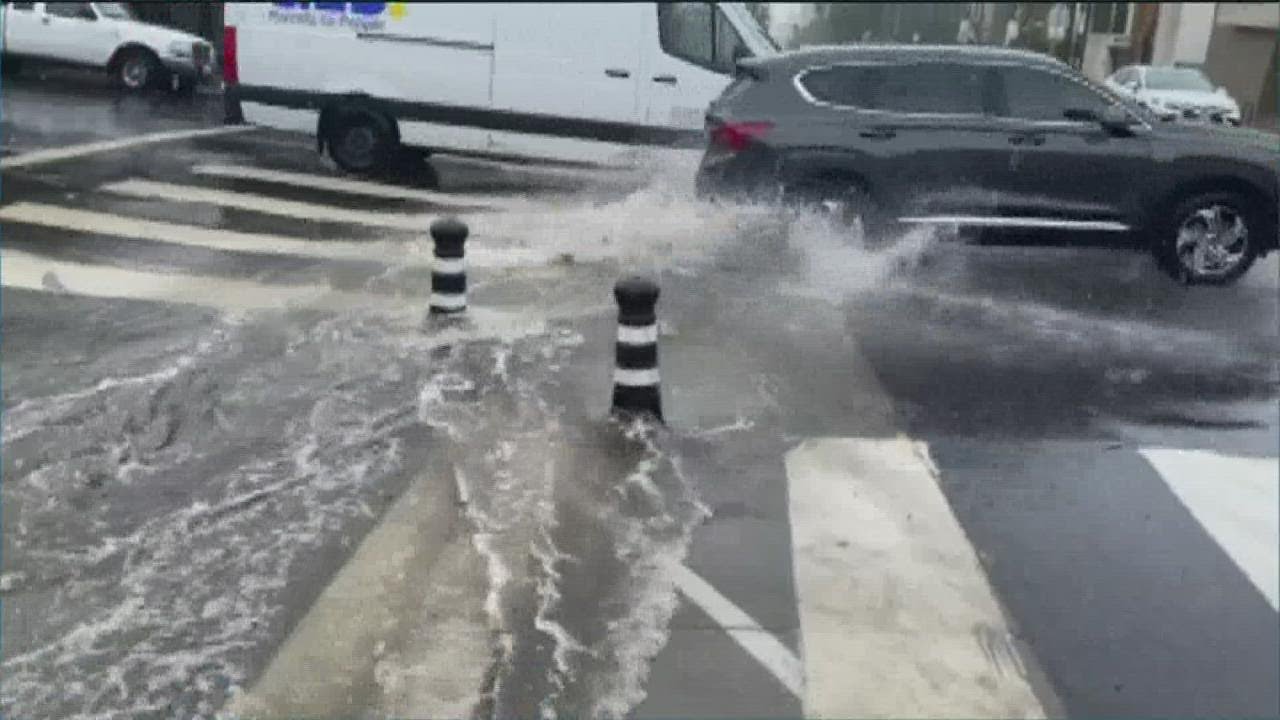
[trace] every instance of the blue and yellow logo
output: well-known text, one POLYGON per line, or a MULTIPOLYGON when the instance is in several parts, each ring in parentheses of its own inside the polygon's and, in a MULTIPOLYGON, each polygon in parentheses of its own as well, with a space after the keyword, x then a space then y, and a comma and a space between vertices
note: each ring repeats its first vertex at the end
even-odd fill
POLYGON ((370 30, 385 23, 386 19, 397 20, 403 19, 407 13, 407 2, 326 2, 316 1, 314 2, 274 2, 270 15, 273 20, 324 26, 353 26, 370 30))

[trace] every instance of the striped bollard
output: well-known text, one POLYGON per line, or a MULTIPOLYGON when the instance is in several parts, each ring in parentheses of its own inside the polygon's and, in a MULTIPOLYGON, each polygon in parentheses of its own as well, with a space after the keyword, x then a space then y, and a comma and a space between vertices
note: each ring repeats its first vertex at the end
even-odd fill
POLYGON ((434 242, 434 258, 432 266, 429 312, 434 315, 460 313, 466 309, 466 273, 464 244, 469 232, 468 227, 456 218, 444 218, 431 223, 430 233, 434 242))
POLYGON ((650 414, 659 421, 663 421, 658 366, 658 330, 655 308, 660 288, 652 281, 638 276, 619 281, 614 287, 614 295, 619 307, 618 330, 612 401, 612 411, 616 414, 650 414))

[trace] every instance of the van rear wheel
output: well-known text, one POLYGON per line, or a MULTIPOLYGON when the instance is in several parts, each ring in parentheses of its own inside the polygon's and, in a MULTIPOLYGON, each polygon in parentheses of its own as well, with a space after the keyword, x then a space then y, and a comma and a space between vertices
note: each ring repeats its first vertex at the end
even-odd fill
POLYGON ((386 167, 390 159, 395 143, 391 128, 386 120, 368 112, 348 112, 342 114, 330 125, 326 142, 331 157, 345 171, 360 174, 366 174, 386 167))

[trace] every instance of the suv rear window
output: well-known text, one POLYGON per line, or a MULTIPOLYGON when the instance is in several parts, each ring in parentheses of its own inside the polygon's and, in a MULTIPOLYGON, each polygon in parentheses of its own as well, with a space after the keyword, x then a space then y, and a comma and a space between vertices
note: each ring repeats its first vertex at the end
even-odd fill
POLYGON ((840 106, 909 113, 979 114, 983 113, 983 68, 949 63, 920 63, 914 64, 839 66, 812 69, 801 75, 800 84, 815 100, 840 106))

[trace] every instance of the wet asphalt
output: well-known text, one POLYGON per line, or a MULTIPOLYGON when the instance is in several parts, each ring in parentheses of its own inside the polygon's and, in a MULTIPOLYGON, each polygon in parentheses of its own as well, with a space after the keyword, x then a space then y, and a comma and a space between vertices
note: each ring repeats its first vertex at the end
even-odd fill
MULTIPOLYGON (((558 623, 593 651, 558 655, 544 632, 518 639, 485 706, 496 716, 529 716, 546 702, 581 715, 613 708, 600 698, 631 698, 640 717, 798 716, 800 704, 690 605, 653 608, 638 602, 653 580, 618 561, 619 544, 629 537, 639 557, 675 552, 691 533, 687 564, 795 650, 800 645, 791 570, 783 453, 806 436, 910 437, 928 442, 945 493, 1016 629, 1046 670, 1050 695, 1068 716, 1280 715, 1278 614, 1182 503, 1141 451, 1164 447, 1274 460, 1280 453, 1280 259, 1272 255, 1231 288, 1183 287, 1162 275, 1142 252, 1092 247, 901 242, 872 252, 803 228, 780 242, 768 228, 743 232, 688 262, 661 262, 664 394, 671 430, 655 442, 679 466, 655 471, 661 497, 615 506, 599 484, 545 485, 516 472, 475 501, 512 532, 511 557, 528 562, 504 600, 510 617, 558 623), (640 609, 685 631, 671 636, 645 678, 609 629, 640 609), (870 364, 894 411, 877 418, 854 392, 853 354, 870 364), (646 515, 652 534, 621 533, 646 515), (554 598, 538 580, 554 575, 563 581, 554 598), (560 675, 529 673, 561 659, 560 675)), ((454 376, 466 397, 490 396, 523 424, 497 456, 478 440, 459 463, 499 477, 549 441, 589 448, 606 409, 612 325, 608 285, 625 266, 479 278, 474 302, 516 309, 547 303, 595 308, 538 336, 442 350, 397 320, 297 310, 248 319, 180 303, 92 298, 6 287, 0 297, 3 332, 4 481, 3 696, 4 715, 159 717, 212 714, 235 686, 249 683, 337 566, 448 432, 420 421, 423 388, 454 376)), ((219 163, 333 175, 302 138, 258 132, 169 143, 3 172, 0 203, 33 202, 223 229, 330 240, 415 240, 413 232, 293 219, 206 203, 130 198, 99 191, 101 184, 140 177, 361 210, 433 213, 428 202, 371 198, 257 182, 192 176, 194 164, 219 163)), ((345 261, 199 248, 5 222, 0 244, 43 257, 153 272, 394 293, 419 304, 429 275, 379 258, 345 261)), ((0 85, 2 154, 221 123, 218 96, 121 98, 101 77, 31 70, 0 85)), ((431 173, 398 178, 402 184, 497 197, 583 194, 599 205, 627 194, 626 184, 437 157, 431 173)), ((621 476, 652 447, 603 463, 589 453, 561 458, 576 478, 621 476)), ((443 413, 483 438, 498 422, 472 409, 443 413)))

